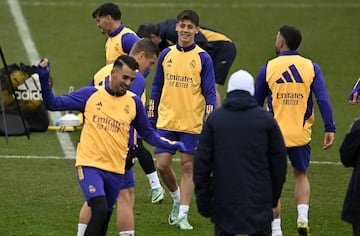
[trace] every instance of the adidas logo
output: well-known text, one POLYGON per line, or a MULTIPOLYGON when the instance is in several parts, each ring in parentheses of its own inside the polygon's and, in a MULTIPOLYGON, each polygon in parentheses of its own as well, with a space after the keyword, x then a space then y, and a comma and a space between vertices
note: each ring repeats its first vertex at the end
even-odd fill
POLYGON ((39 79, 39 75, 37 73, 33 73, 29 78, 25 80, 25 82, 17 87, 18 90, 29 90, 34 91, 32 90, 37 90, 41 91, 41 87, 39 79))
POLYGON ((170 59, 165 63, 170 64, 172 64, 172 60, 170 59))
POLYGON ((277 84, 286 83, 294 83, 292 82, 299 83, 303 83, 303 81, 300 75, 300 74, 296 68, 294 64, 293 63, 290 67, 289 65, 289 69, 291 73, 291 76, 290 73, 287 71, 286 71, 282 73, 282 77, 277 80, 276 81, 277 84))
POLYGON ((25 82, 17 87, 15 92, 17 100, 42 100, 41 89, 41 87, 39 79, 39 75, 37 73, 33 73, 29 78, 25 80, 25 82))

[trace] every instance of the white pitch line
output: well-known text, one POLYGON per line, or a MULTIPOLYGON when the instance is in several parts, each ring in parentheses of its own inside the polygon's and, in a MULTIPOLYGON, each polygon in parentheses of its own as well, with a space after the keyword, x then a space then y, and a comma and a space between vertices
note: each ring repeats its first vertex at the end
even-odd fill
MULTIPOLYGON (((174 7, 192 8, 196 7, 201 8, 213 8, 217 9, 226 8, 233 8, 237 9, 242 8, 274 8, 293 9, 300 8, 304 9, 317 8, 360 8, 360 3, 355 2, 351 3, 288 3, 280 2, 276 3, 272 2, 254 3, 214 3, 180 3, 158 2, 146 2, 140 3, 124 2, 123 0, 120 4, 121 7, 136 8, 176 8, 174 7)), ((74 7, 91 6, 96 7, 100 4, 90 3, 81 3, 73 1, 48 1, 44 2, 34 1, 30 1, 24 2, 20 3, 25 6, 49 6, 54 7, 69 6, 74 7)))
MULTIPOLYGON (((0 155, 0 158, 19 159, 64 159, 63 157, 55 156, 39 156, 21 155, 0 155)), ((319 165, 342 165, 342 163, 340 162, 322 161, 310 161, 310 164, 319 165)), ((176 157, 177 158, 173 158, 173 161, 178 162, 180 161, 180 158, 176 157)), ((74 157, 70 158, 73 159, 74 159, 74 157)), ((135 159, 136 161, 138 160, 136 159, 135 159)), ((156 161, 156 159, 153 160, 156 161)))
MULTIPOLYGON (((18 0, 7 0, 8 4, 10 8, 11 13, 15 22, 18 32, 28 56, 31 65, 36 65, 40 60, 40 58, 34 42, 32 39, 31 34, 28 27, 18 0)), ((62 148, 65 158, 70 158, 70 159, 75 157, 75 150, 69 135, 65 132, 56 132, 57 136, 62 148)), ((49 112, 50 117, 53 121, 60 118, 63 115, 59 112, 49 112)))
MULTIPOLYGON (((64 160, 64 157, 60 156, 39 156, 23 155, 0 155, 0 158, 17 159, 60 159, 64 160)), ((69 159, 75 159, 75 157, 71 157, 73 158, 66 158, 69 159)))

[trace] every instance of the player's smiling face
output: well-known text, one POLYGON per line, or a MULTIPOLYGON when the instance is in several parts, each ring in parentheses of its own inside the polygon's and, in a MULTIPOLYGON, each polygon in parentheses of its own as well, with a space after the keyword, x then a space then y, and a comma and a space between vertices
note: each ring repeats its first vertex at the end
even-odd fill
POLYGON ((110 89, 118 96, 120 96, 124 95, 129 88, 132 82, 135 78, 136 72, 130 68, 125 64, 121 67, 123 68, 115 67, 113 68, 111 72, 111 77, 109 85, 110 89))
POLYGON ((185 19, 181 21, 179 21, 176 25, 176 30, 178 33, 178 41, 179 45, 184 47, 189 46, 194 43, 195 33, 196 35, 199 31, 199 27, 194 24, 191 20, 185 19))

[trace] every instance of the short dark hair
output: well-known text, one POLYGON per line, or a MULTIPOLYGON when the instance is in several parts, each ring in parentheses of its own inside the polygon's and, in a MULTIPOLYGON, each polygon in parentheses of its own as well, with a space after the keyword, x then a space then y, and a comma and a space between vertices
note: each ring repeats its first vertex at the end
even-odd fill
POLYGON ((122 68, 125 63, 129 68, 133 70, 137 70, 139 69, 139 65, 137 61, 132 57, 128 55, 121 55, 123 56, 119 56, 115 61, 113 67, 117 67, 122 68))
POLYGON ((158 36, 160 36, 160 28, 159 24, 148 23, 144 23, 140 25, 136 33, 140 38, 151 38, 151 36, 152 34, 158 36))
POLYGON ((184 10, 178 14, 177 17, 177 22, 184 20, 188 20, 192 21, 197 27, 199 24, 199 17, 197 13, 195 11, 191 10, 184 10))
POLYGON ((95 19, 97 17, 105 16, 109 15, 115 20, 121 20, 121 11, 118 5, 117 5, 113 3, 105 3, 100 6, 92 13, 92 17, 95 19))
POLYGON ((156 55, 156 57, 158 57, 160 53, 160 51, 158 47, 151 39, 147 38, 142 38, 136 42, 132 47, 131 51, 130 52, 131 55, 137 54, 142 51, 146 52, 145 53, 145 57, 147 58, 150 58, 154 56, 152 55, 156 55))
POLYGON ((296 50, 299 46, 302 40, 302 36, 300 30, 292 26, 285 25, 281 27, 279 31, 281 35, 285 40, 287 45, 290 50, 296 50))

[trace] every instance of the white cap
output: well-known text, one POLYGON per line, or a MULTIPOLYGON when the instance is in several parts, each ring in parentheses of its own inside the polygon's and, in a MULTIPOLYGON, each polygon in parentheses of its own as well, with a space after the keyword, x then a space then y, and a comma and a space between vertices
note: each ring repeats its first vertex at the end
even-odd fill
POLYGON ((246 71, 244 70, 240 70, 232 74, 229 80, 228 87, 227 91, 228 93, 235 90, 241 90, 248 91, 253 97, 254 93, 254 79, 252 75, 246 71))

